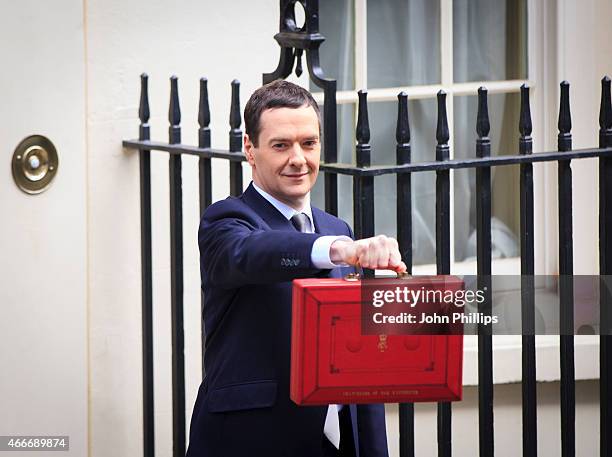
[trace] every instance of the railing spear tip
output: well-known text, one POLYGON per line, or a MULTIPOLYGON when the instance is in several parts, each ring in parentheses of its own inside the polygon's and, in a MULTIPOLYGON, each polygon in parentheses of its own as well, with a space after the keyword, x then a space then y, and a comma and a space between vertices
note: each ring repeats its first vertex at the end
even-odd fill
POLYGON ((601 97, 599 118, 599 122, 600 128, 604 130, 608 130, 612 128, 612 113, 611 94, 610 96, 611 88, 611 80, 607 75, 602 78, 601 84, 602 86, 601 93, 601 97))
POLYGON ((490 126, 488 110, 487 94, 488 94, 486 87, 482 86, 478 90, 478 107, 476 127, 476 131, 480 139, 484 138, 488 136, 490 130, 490 126))
POLYGON ((148 92, 148 75, 142 72, 140 81, 141 89, 139 107, 138 115, 139 113, 139 118, 142 124, 146 124, 150 117, 149 107, 148 92))
POLYGON ((409 124, 408 103, 408 98, 407 93, 403 91, 398 94, 398 113, 396 127, 396 140, 398 144, 405 144, 410 142, 410 128, 409 124))
MULTIPOLYGON (((438 146, 447 145, 449 138, 449 132, 447 116, 446 103, 446 93, 441 89, 437 94, 438 109, 437 120, 436 137, 438 146)), ((436 160, 442 160, 439 156, 436 160)))
MULTIPOLYGON (((363 90, 358 91, 359 100, 357 117, 356 136, 357 143, 361 145, 369 143, 370 138, 369 121, 368 116, 367 95, 367 91, 363 90)), ((364 154, 362 158, 358 157, 358 161, 364 163, 369 162, 369 155, 367 159, 365 158, 368 154, 364 154)))
POLYGON ((198 122, 201 128, 207 128, 210 123, 210 112, 208 98, 207 78, 203 77, 200 80, 200 94, 198 116, 198 122))
POLYGON ((234 152, 241 150, 242 133, 238 131, 241 124, 240 101, 239 93, 240 89, 240 82, 235 78, 231 83, 231 94, 230 117, 230 126, 233 132, 230 136, 235 139, 230 139, 230 150, 234 152), (235 138, 232 136, 235 135, 235 138))
POLYGON ((559 141, 558 147, 560 151, 566 151, 571 150, 571 138, 570 134, 572 126, 570 106, 569 81, 563 80, 560 84, 561 92, 560 96, 559 115, 558 119, 559 141))

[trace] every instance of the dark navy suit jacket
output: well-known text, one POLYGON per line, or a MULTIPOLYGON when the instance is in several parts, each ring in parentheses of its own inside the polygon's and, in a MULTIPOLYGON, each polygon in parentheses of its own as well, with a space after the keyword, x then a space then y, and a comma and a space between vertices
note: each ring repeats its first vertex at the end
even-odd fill
MULTIPOLYGON (((349 267, 326 270, 314 269, 310 257, 314 240, 323 235, 353 235, 346 222, 313 207, 312 211, 316 234, 299 233, 277 209, 250 186, 237 198, 231 197, 210 206, 205 212, 199 228, 199 239, 202 287, 204 294, 203 316, 206 334, 205 353, 205 377, 199 389, 191 421, 188 457, 276 456, 311 457, 320 455, 327 406, 298 406, 289 399, 292 279, 309 277, 339 277, 351 271, 349 267)), ((341 451, 345 455, 387 457, 387 447, 383 405, 349 405, 341 413, 341 451)))

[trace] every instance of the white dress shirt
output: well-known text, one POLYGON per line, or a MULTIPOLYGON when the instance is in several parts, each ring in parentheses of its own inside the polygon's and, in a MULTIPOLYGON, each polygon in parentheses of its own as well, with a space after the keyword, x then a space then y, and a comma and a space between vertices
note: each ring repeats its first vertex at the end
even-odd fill
MULTIPOLYGON (((353 241, 347 236, 325 235, 316 239, 313 245, 311 253, 311 260, 314 267, 321 269, 329 269, 341 266, 348 265, 344 263, 335 263, 330 260, 330 249, 333 242, 339 239, 344 239, 348 241, 353 241)), ((304 207, 299 211, 285 204, 269 194, 252 182, 253 186, 257 192, 275 207, 288 221, 296 214, 302 213, 306 214, 310 223, 310 228, 309 233, 315 233, 314 224, 310 202, 310 194, 307 194, 304 201, 304 207)))
MULTIPOLYGON (((344 263, 337 264, 331 261, 330 256, 330 248, 332 243, 339 239, 345 239, 352 242, 350 237, 344 236, 327 235, 317 238, 313 244, 311 255, 311 260, 314 267, 322 269, 330 269, 339 266, 346 266, 344 263)), ((304 207, 299 211, 285 204, 269 194, 252 182, 253 186, 257 192, 275 207, 289 221, 295 214, 304 213, 308 218, 310 225, 308 232, 314 233, 314 223, 310 201, 310 194, 307 194, 304 200, 304 207)), ((342 405, 329 404, 327 414, 324 426, 324 434, 337 449, 339 449, 340 435, 338 412, 342 405)))

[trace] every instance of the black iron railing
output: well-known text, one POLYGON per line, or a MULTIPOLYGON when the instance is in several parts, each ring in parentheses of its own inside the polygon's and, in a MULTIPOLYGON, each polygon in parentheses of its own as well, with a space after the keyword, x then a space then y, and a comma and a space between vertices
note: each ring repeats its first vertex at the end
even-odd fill
MULTIPOLYGON (((609 77, 602 79, 598 148, 572 150, 569 83, 561 82, 558 150, 532 154, 532 130, 528 86, 520 86, 519 154, 491 156, 486 88, 478 89, 477 136, 474 159, 449 160, 449 134, 444 91, 439 91, 435 162, 411 163, 410 132, 406 93, 398 94, 397 143, 397 165, 370 166, 370 155, 367 93, 360 90, 356 136, 355 164, 337 164, 336 83, 325 77, 319 65, 318 50, 323 38, 318 32, 317 2, 309 1, 305 6, 307 23, 300 29, 296 28, 292 0, 281 0, 280 32, 274 37, 282 48, 278 69, 263 76, 263 83, 288 76, 294 69, 301 74, 301 56, 305 52, 310 79, 324 90, 324 153, 321 169, 324 173, 326 211, 337 215, 337 175, 342 174, 353 177, 354 232, 357 239, 374 235, 374 178, 386 174, 397 175, 397 237, 403 258, 410 272, 412 268, 411 174, 428 171, 436 172, 436 264, 438 274, 450 274, 450 169, 476 169, 477 268, 479 288, 489 291, 478 311, 490 315, 491 309, 491 167, 520 164, 520 223, 522 339, 523 456, 537 456, 536 350, 534 332, 534 191, 533 164, 539 162, 558 162, 559 241, 560 278, 570 278, 573 273, 572 237, 572 160, 597 157, 599 161, 599 231, 600 275, 612 275, 612 109, 609 77)), ((210 113, 206 78, 200 80, 198 147, 182 144, 177 77, 171 78, 169 143, 150 142, 147 76, 142 74, 139 116, 141 121, 139 139, 122 142, 125 148, 138 150, 140 158, 141 204, 144 456, 154 456, 151 221, 151 151, 169 152, 171 264, 173 451, 175 457, 184 456, 186 435, 183 316, 183 262, 181 161, 184 154, 199 156, 200 215, 212 203, 211 158, 229 160, 230 194, 237 195, 243 191, 242 162, 246 160, 243 154, 238 80, 232 81, 229 150, 211 149, 210 113)), ((562 456, 575 456, 575 392, 572 281, 561 280, 561 319, 563 331, 560 338, 561 384, 560 400, 562 456)), ((600 348, 600 448, 602 457, 612 457, 609 434, 612 429, 612 398, 608 387, 612 381, 612 319, 610 295, 602 282, 600 298, 601 325, 600 348)), ((492 339, 489 327, 480 326, 478 337, 479 450, 481 456, 494 456, 493 360, 492 339)), ((414 410, 412 404, 399 404, 400 456, 414 456, 414 410)), ((438 408, 438 455, 451 456, 451 403, 439 403, 438 408)), ((202 345, 206 338, 202 327, 202 345)))

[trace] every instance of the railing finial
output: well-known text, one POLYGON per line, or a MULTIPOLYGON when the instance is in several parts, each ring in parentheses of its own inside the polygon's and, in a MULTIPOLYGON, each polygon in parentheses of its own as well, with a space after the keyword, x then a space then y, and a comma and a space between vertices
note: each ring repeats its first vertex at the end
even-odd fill
POLYGON ((367 91, 359 90, 358 93, 359 102, 358 107, 358 117, 356 131, 356 139, 359 144, 364 144, 369 142, 370 138, 370 134, 368 114, 367 99, 367 91))
POLYGON ((210 114, 207 83, 207 78, 203 77, 200 80, 200 90, 198 116, 198 121, 199 127, 198 131, 199 145, 201 147, 210 147, 211 141, 210 126, 210 114))
POLYGON ((529 88, 528 84, 524 84, 520 86, 521 102, 520 108, 519 127, 519 131, 523 137, 529 137, 532 132, 532 122, 530 109, 529 88))
POLYGON ((482 138, 488 137, 490 130, 490 125, 488 109, 488 101, 487 97, 488 91, 483 85, 478 90, 478 110, 477 115, 476 130, 479 137, 482 138))
POLYGON ((570 104, 569 93, 569 82, 564 80, 560 84, 560 103, 558 123, 558 128, 560 133, 570 133, 572 127, 571 120, 570 104))
POLYGON ((171 85, 171 89, 169 111, 169 116, 168 118, 171 126, 179 126, 181 119, 181 114, 179 101, 178 88, 178 80, 177 76, 173 75, 170 79, 171 85))
POLYGON ((238 152, 242 151, 242 132, 240 129, 241 122, 240 103, 239 88, 240 90, 240 82, 235 78, 231 83, 231 104, 229 120, 230 126, 229 141, 230 145, 229 150, 233 152, 238 152))
POLYGON ((208 94, 207 83, 207 78, 203 77, 200 80, 200 93, 199 102, 198 121, 200 128, 204 128, 210 126, 210 114, 208 94))
POLYGON ((168 119, 170 124, 169 129, 169 142, 172 144, 177 144, 181 142, 181 126, 180 128, 181 115, 178 91, 178 78, 174 75, 170 77, 171 88, 168 119))
POLYGON ((569 88, 569 82, 564 80, 560 84, 560 102, 558 122, 558 127, 559 131, 558 138, 558 151, 568 151, 572 149, 571 145, 572 141, 571 128, 572 128, 570 107, 569 88))
POLYGON ((356 165, 361 167, 370 165, 370 151, 371 149, 369 143, 370 139, 370 135, 367 100, 367 91, 359 90, 358 95, 359 100, 358 107, 358 114, 356 130, 356 139, 357 143, 356 150, 356 165))
POLYGON ((139 108, 139 118, 142 124, 147 124, 149 120, 150 116, 149 104, 148 91, 148 76, 146 73, 142 73, 140 77, 141 79, 141 86, 139 108))
POLYGON ((612 114, 611 91, 611 81, 608 76, 604 76, 601 81, 602 88, 601 93, 601 97, 599 117, 599 123, 601 130, 607 130, 612 129, 612 114))
POLYGON ((396 128, 396 140, 398 144, 406 144, 410 143, 410 127, 409 123, 408 102, 408 95, 403 91, 398 94, 398 114, 396 128))
POLYGON ((239 90, 240 86, 240 82, 235 78, 231 83, 231 100, 230 117, 229 121, 232 129, 237 129, 241 126, 240 103, 239 90))
POLYGON ((446 93, 441 89, 437 94, 437 98, 438 114, 437 121, 436 138, 439 145, 444 145, 448 143, 450 137, 448 125, 446 105, 446 93))

